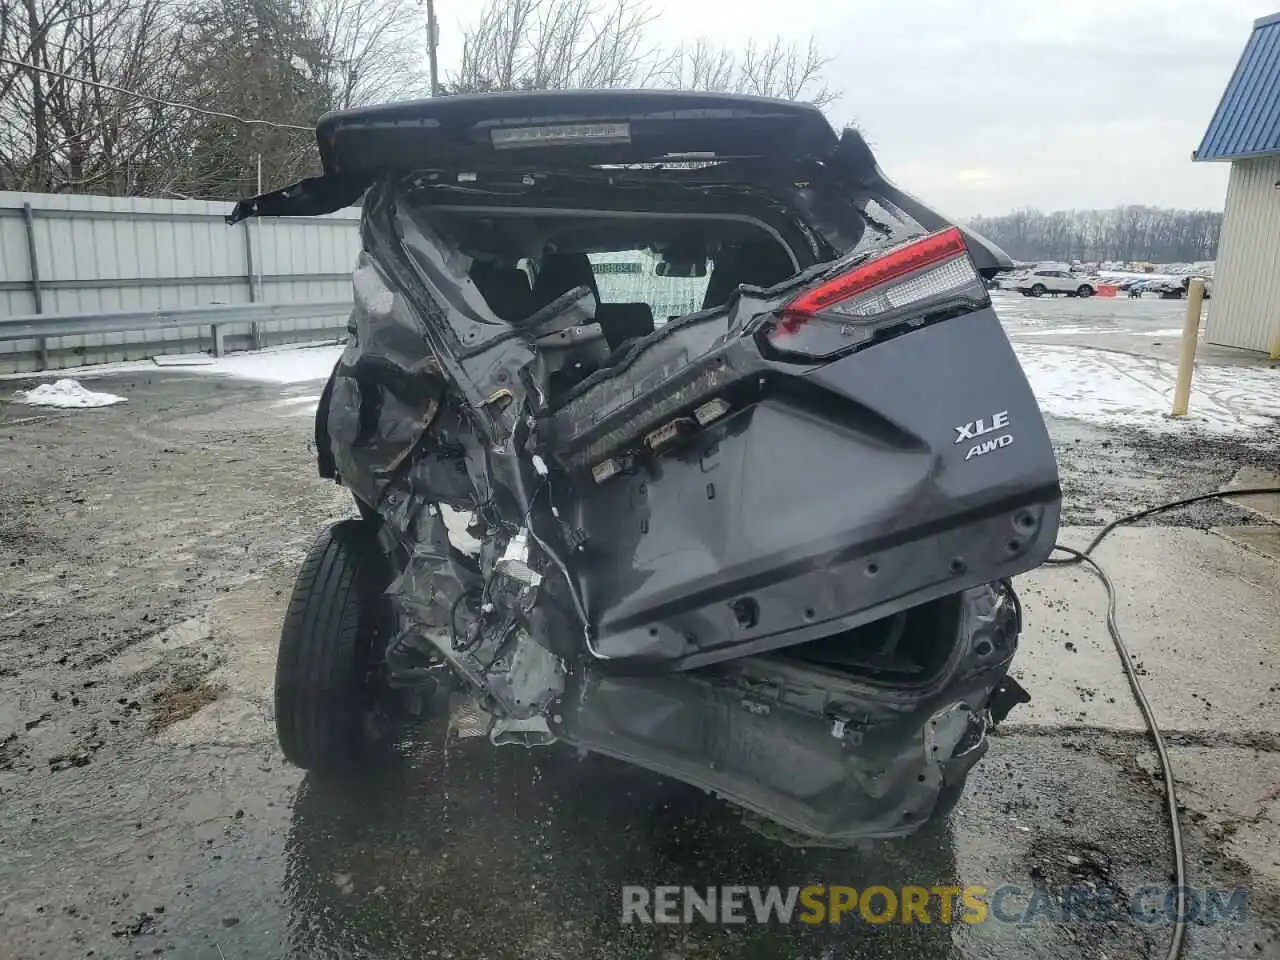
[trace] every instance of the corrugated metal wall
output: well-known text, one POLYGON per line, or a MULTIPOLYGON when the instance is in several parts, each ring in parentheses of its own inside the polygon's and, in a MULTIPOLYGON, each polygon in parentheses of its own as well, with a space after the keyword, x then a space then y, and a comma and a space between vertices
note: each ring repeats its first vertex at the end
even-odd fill
POLYGON ((1211 343, 1259 351, 1273 350, 1280 346, 1280 188, 1280 156, 1252 160, 1239 160, 1232 163, 1211 299, 1207 306, 1206 340, 1211 343))
MULTIPOLYGON (((0 192, 0 316, 102 312, 226 303, 336 301, 350 298, 350 273, 359 249, 358 210, 348 210, 323 217, 251 221, 229 228, 223 219, 233 205, 223 202, 33 194, 0 192)), ((73 364, 81 360, 108 361, 188 349, 199 336, 198 329, 178 328, 127 334, 50 338, 45 347, 56 356, 52 366, 73 364), (166 343, 159 351, 145 344, 166 343)), ((27 354, 35 348, 30 342, 0 342, 0 367, 6 366, 4 354, 27 354)), ((278 329, 307 330, 332 327, 332 321, 284 321, 278 329)))
POLYGON ((335 300, 349 295, 350 275, 358 248, 358 211, 343 211, 326 217, 267 220, 228 227, 223 220, 232 204, 221 202, 31 194, 0 192, 0 317, 37 313, 23 207, 29 203, 44 313, 74 313, 250 301, 335 300), (249 278, 251 264, 262 295, 251 294, 249 278))

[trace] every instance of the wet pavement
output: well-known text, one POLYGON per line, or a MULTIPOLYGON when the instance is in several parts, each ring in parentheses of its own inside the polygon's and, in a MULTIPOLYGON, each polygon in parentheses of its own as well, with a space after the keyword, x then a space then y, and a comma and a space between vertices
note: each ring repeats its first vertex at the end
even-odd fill
MULTIPOLYGON (((271 744, 172 746, 113 757, 110 771, 68 781, 35 802, 7 806, 6 818, 32 814, 32 824, 9 834, 5 926, 17 940, 16 956, 343 957, 635 957, 1002 957, 1157 956, 1169 931, 1158 909, 1143 921, 958 925, 868 924, 856 918, 836 926, 655 927, 619 924, 621 884, 760 884, 923 885, 1106 886, 1129 892, 1166 883, 1169 852, 1159 801, 1138 761, 1142 741, 1089 734, 1000 736, 949 825, 921 836, 861 852, 792 849, 752 833, 729 807, 694 790, 600 758, 579 759, 565 751, 494 750, 476 739, 440 748, 441 724, 427 724, 418 747, 382 775, 332 784, 281 769, 271 744)), ((1192 928, 1192 957, 1275 956, 1274 901, 1253 894, 1246 919, 1192 928)), ((1197 886, 1249 887, 1249 876, 1192 829, 1191 849, 1197 886)))
MULTIPOLYGON (((1158 915, 1140 920, 964 924, 680 925, 621 925, 621 884, 958 885, 1114 889, 1135 900, 1145 885, 1168 885, 1171 862, 1161 796, 1149 748, 1094 616, 1100 592, 1082 572, 1041 572, 1026 586, 1028 686, 1043 696, 998 735, 950 822, 909 840, 852 851, 797 849, 759 835, 729 806, 696 790, 605 759, 551 750, 493 749, 481 740, 444 741, 441 719, 427 719, 399 761, 380 773, 327 783, 285 766, 274 743, 269 703, 276 634, 296 565, 318 528, 348 510, 341 491, 313 477, 305 404, 283 402, 317 393, 314 384, 279 387, 187 375, 113 376, 129 404, 97 411, 0 414, 0 870, 0 957, 437 958, 984 957, 1162 957, 1170 927, 1158 915)), ((1250 624, 1260 663, 1217 665, 1202 650, 1238 639, 1181 635, 1199 601, 1175 584, 1140 581, 1148 604, 1126 614, 1161 624, 1157 684, 1170 719, 1184 802, 1192 884, 1249 892, 1242 918, 1191 926, 1188 957, 1280 957, 1280 859, 1274 844, 1280 753, 1274 722, 1248 723, 1277 688, 1277 641, 1258 625, 1275 601, 1275 566, 1247 567, 1223 553, 1198 562, 1184 540, 1213 525, 1258 522, 1247 510, 1215 504, 1172 513, 1143 535, 1150 544, 1117 547, 1117 566, 1175 549, 1207 579, 1232 578, 1231 603, 1250 624), (1230 676, 1248 669, 1251 702, 1234 704, 1227 723, 1196 698, 1231 698, 1230 676)), ((1096 523, 1141 504, 1209 489, 1270 454, 1242 441, 1167 441, 1063 420, 1052 424, 1074 524, 1096 523)))

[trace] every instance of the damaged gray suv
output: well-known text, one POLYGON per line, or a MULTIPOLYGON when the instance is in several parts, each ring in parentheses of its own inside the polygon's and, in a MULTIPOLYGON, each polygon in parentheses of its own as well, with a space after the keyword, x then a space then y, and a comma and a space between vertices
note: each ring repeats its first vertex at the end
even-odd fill
POLYGON ((1025 694, 1007 674, 1022 624, 1010 577, 1040 565, 1056 539, 1061 497, 1055 459, 1037 404, 994 312, 982 280, 1013 265, 1001 251, 888 183, 856 130, 837 135, 814 106, 697 93, 589 91, 453 97, 332 113, 317 125, 324 175, 239 203, 230 217, 318 215, 360 202, 362 239, 347 346, 324 391, 315 422, 319 472, 351 491, 361 516, 325 530, 304 562, 281 635, 275 692, 278 735, 287 759, 307 769, 340 770, 370 756, 401 714, 445 682, 454 712, 497 744, 563 745, 611 756, 702 788, 818 843, 907 835, 953 806, 992 729, 1025 694))

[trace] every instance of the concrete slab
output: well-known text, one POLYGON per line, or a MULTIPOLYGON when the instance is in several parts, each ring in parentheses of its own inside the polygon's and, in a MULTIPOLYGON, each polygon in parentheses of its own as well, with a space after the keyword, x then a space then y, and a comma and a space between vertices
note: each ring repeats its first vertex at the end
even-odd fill
MULTIPOLYGON (((1280 470, 1269 470, 1252 466, 1247 466, 1240 469, 1224 490, 1251 488, 1280 487, 1280 470)), ((1274 523, 1280 524, 1280 494, 1246 496, 1235 498, 1227 498, 1230 503, 1259 514, 1274 523)))
MULTIPOLYGON (((1180 746, 1173 744, 1168 746, 1178 788, 1178 799, 1208 836, 1221 842, 1226 852, 1248 866, 1260 880, 1275 889, 1280 889, 1280 753, 1222 746, 1180 746)), ((1139 766, 1155 778, 1160 770, 1154 750, 1137 756, 1139 766)))
POLYGON ((1280 560, 1280 524, 1270 524, 1266 525, 1249 525, 1212 528, 1212 532, 1240 546, 1274 560, 1280 560))
MULTIPOLYGON (((1275 613, 1280 592, 1280 563, 1206 532, 1188 528, 1146 527, 1116 530, 1094 554, 1116 584, 1118 622, 1161 726, 1170 730, 1214 730, 1229 736, 1280 735, 1280 711, 1276 711, 1275 665, 1280 659, 1280 628, 1275 613)), ((1145 730, 1105 626, 1106 594, 1101 582, 1084 567, 1047 567, 1016 580, 1024 606, 1025 632, 1013 671, 1034 699, 1009 717, 1014 726, 1077 724, 1125 730, 1145 730)), ((1059 541, 1080 548, 1096 533, 1096 528, 1064 528, 1059 541)))

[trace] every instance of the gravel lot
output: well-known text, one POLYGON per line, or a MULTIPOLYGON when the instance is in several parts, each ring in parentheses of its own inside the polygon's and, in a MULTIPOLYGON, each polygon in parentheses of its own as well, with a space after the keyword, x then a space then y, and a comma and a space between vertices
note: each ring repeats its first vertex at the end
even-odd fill
MULTIPOLYGON (((318 383, 285 386, 178 373, 113 374, 101 387, 128 397, 126 404, 83 412, 0 408, 0 920, 6 933, 5 957, 551 957, 885 957, 1162 956, 1167 927, 1126 923, 953 928, 862 924, 821 930, 621 927, 617 922, 619 883, 789 883, 1094 882, 1125 887, 1168 882, 1168 844, 1145 741, 1139 734, 1073 726, 1012 728, 997 741, 947 830, 863 852, 806 851, 777 846, 745 830, 732 810, 690 789, 619 765, 556 751, 493 750, 471 740, 440 749, 437 729, 389 780, 328 790, 284 766, 275 747, 269 712, 275 636, 296 565, 319 528, 349 511, 341 490, 313 476, 308 400, 318 383)), ((1171 438, 1054 419, 1070 525, 1094 525, 1147 503, 1216 489, 1242 465, 1275 465, 1274 435, 1241 439, 1171 438)), ((1188 812, 1194 883, 1250 887, 1250 917, 1237 923, 1192 928, 1192 957, 1280 956, 1275 893, 1225 841, 1249 823, 1188 812)), ((1158 518, 1159 526, 1202 527, 1258 521, 1230 505, 1210 504, 1158 518)), ((1276 738, 1261 732, 1230 742, 1275 769, 1276 738)))

